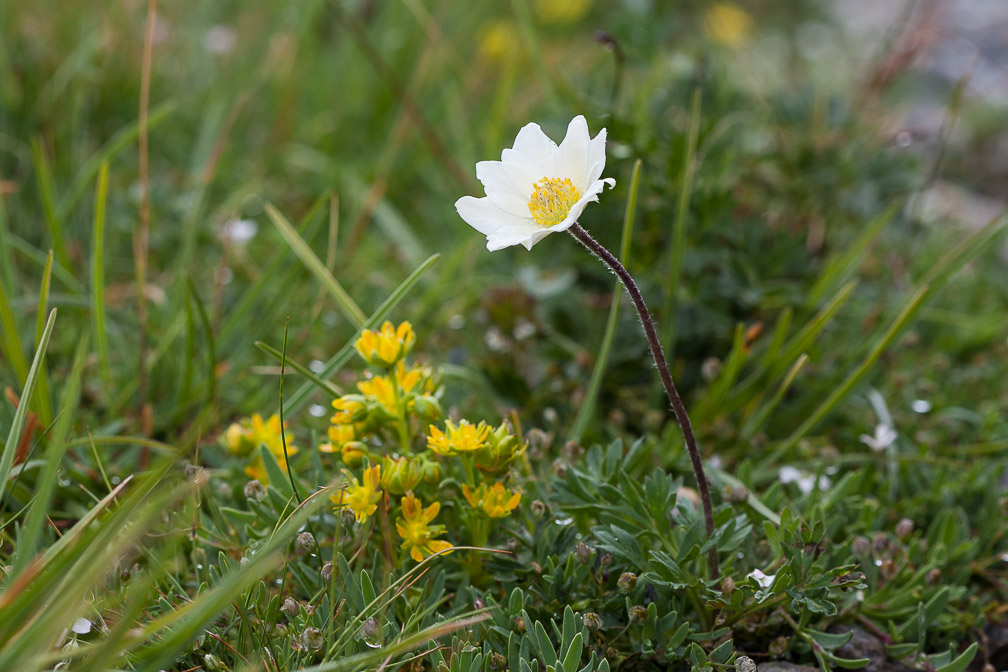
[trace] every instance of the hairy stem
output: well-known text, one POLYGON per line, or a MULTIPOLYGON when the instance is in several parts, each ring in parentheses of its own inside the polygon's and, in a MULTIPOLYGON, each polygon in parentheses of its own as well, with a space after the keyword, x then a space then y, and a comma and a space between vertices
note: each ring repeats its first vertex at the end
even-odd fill
MULTIPOLYGON (((694 473, 702 505, 707 533, 712 536, 714 532, 714 520, 710 492, 701 457, 693 430, 685 407, 673 381, 651 315, 633 278, 619 260, 597 241, 583 228, 575 222, 568 231, 590 251, 602 260, 617 276, 626 290, 639 316, 665 391, 671 404, 677 421, 682 431, 694 473)), ((709 553, 710 576, 715 579, 719 577, 717 549, 713 547, 709 553)))

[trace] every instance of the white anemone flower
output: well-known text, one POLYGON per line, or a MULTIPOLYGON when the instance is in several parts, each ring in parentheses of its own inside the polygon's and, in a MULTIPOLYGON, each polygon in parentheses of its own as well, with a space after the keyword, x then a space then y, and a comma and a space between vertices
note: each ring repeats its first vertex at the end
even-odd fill
POLYGON ((600 179, 605 166, 606 129, 602 130, 591 139, 585 118, 579 115, 570 122, 564 139, 559 146, 544 133, 538 124, 529 123, 520 130, 512 147, 503 149, 500 161, 484 161, 476 163, 476 175, 485 188, 486 197, 463 196, 456 203, 456 209, 463 220, 487 237, 487 250, 494 251, 520 243, 530 250, 534 244, 552 232, 564 231, 575 223, 589 202, 598 201, 598 195, 607 183, 611 189, 616 182, 611 178, 600 179))

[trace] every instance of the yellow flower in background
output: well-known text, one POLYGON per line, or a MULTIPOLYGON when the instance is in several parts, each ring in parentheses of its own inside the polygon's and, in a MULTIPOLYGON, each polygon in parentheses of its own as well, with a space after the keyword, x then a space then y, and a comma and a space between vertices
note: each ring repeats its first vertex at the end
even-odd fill
POLYGON ((445 432, 430 424, 427 440, 428 447, 437 454, 444 456, 452 456, 461 453, 471 453, 480 449, 484 446, 489 435, 490 429, 483 421, 475 426, 464 419, 457 426, 450 420, 445 421, 445 432))
POLYGON ((381 498, 380 481, 380 466, 376 465, 364 470, 361 484, 355 476, 345 490, 336 495, 332 495, 330 499, 335 503, 337 509, 349 508, 353 512, 358 523, 364 523, 370 515, 374 514, 381 498))
POLYGON ((420 563, 425 557, 451 548, 451 543, 433 538, 444 533, 445 529, 443 525, 430 525, 440 510, 440 502, 435 502, 424 509, 421 501, 410 492, 401 500, 402 510, 402 516, 396 520, 396 531, 403 540, 401 548, 409 551, 411 558, 420 563))
POLYGON ((480 55, 486 60, 496 63, 504 63, 513 59, 519 52, 521 45, 521 36, 513 22, 505 20, 498 20, 488 26, 483 33, 479 43, 480 55))
POLYGON ((363 359, 370 364, 386 368, 390 367, 403 358, 411 349, 415 341, 415 335, 410 322, 404 321, 397 328, 390 321, 385 321, 379 331, 369 330, 364 330, 356 342, 355 347, 363 359))
POLYGON ((549 24, 554 23, 558 24, 573 23, 584 17, 592 5, 592 0, 535 0, 534 9, 536 16, 541 22, 549 24))
MULTIPOLYGON (((328 436, 331 442, 333 448, 338 449, 348 442, 357 440, 357 432, 352 424, 331 424, 328 429, 328 436)), ((322 452, 334 452, 333 450, 322 452)))
MULTIPOLYGON (((264 485, 268 485, 270 482, 261 455, 256 454, 245 468, 244 473, 251 479, 257 480, 264 485)), ((286 472, 287 470, 286 460, 281 458, 277 460, 280 469, 286 472)))
POLYGON ((747 40, 752 30, 753 18, 743 9, 732 2, 718 2, 711 5, 704 13, 703 23, 705 32, 715 42, 733 48, 741 47, 747 40))
POLYGON ((455 204, 458 213, 465 222, 487 237, 487 249, 493 251, 520 244, 528 249, 550 233, 567 230, 578 220, 588 203, 598 200, 598 195, 608 183, 611 189, 616 182, 611 178, 600 179, 605 166, 606 129, 602 130, 591 139, 585 117, 580 115, 570 122, 564 139, 559 146, 542 131, 538 124, 529 123, 519 131, 512 147, 503 149, 500 161, 481 161, 476 164, 476 174, 486 193, 485 197, 462 196, 455 204))
MULTIPOLYGON (((286 461, 284 457, 284 448, 279 415, 273 414, 265 421, 260 414, 254 414, 250 417, 231 424, 223 434, 222 441, 232 454, 238 456, 251 456, 251 460, 244 470, 249 477, 258 480, 264 484, 268 484, 268 480, 261 456, 258 452, 260 445, 265 446, 276 459, 282 469, 286 471, 286 461)), ((287 443, 287 456, 293 455, 298 452, 297 446, 287 443)), ((282 429, 288 429, 285 422, 282 429)))
POLYGON ((481 509, 489 518, 501 518, 509 516, 511 511, 516 508, 521 499, 521 493, 508 490, 501 482, 496 482, 489 489, 483 483, 474 491, 465 483, 462 488, 464 497, 473 508, 481 509))

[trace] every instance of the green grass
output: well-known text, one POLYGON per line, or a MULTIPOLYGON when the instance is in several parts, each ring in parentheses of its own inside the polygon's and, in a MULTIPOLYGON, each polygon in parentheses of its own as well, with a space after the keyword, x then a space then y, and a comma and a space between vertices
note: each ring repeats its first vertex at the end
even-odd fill
MULTIPOLYGON (((863 106, 865 74, 840 64, 829 73, 794 50, 803 21, 826 21, 815 3, 765 2, 737 49, 718 41, 709 3, 566 3, 536 0, 489 4, 458 1, 158 4, 148 116, 150 236, 142 287, 133 242, 140 221, 139 100, 147 2, 94 7, 50 0, 0 5, 0 385, 9 390, 0 406, 0 669, 46 670, 65 660, 82 670, 355 670, 416 663, 423 669, 728 669, 740 655, 834 668, 854 665, 843 646, 853 626, 884 640, 889 660, 951 672, 991 655, 979 632, 1005 626, 1007 425, 1008 295, 1003 259, 1005 216, 973 232, 952 221, 923 219, 916 204, 943 152, 959 181, 980 188, 988 177, 955 147, 896 148, 877 122, 913 82, 863 106), (553 138, 578 113, 609 134, 606 172, 618 185, 587 209, 580 223, 624 260, 652 308, 711 472, 722 577, 707 576, 708 537, 692 500, 690 463, 651 366, 638 322, 607 271, 565 235, 491 255, 452 207, 462 194, 481 195, 472 164, 497 157, 523 124, 537 120, 553 138), (390 494, 367 524, 350 521, 328 499, 362 477, 362 467, 316 449, 328 439, 332 401, 366 379, 353 342, 383 320, 412 321, 419 340, 412 359, 432 366, 431 385, 404 426, 371 407, 371 461, 394 450, 374 437, 393 437, 438 467, 433 481, 414 484, 426 505, 438 498, 445 540, 484 548, 411 561, 394 529, 403 493, 390 494), (523 493, 520 504, 503 519, 479 517, 461 492, 477 478, 469 463, 428 456, 422 438, 438 411, 497 427, 505 418, 521 450, 492 477, 523 493), (238 457, 226 448, 230 423, 283 411, 285 456, 259 446, 238 457), (861 440, 883 422, 898 438, 878 452, 861 440), (243 472, 258 456, 271 484, 257 490, 243 472), (87 633, 67 631, 78 617, 92 624, 87 633), (776 577, 767 586, 750 577, 755 569, 776 577)), ((948 104, 973 142, 985 142, 994 112, 956 90, 948 104)))

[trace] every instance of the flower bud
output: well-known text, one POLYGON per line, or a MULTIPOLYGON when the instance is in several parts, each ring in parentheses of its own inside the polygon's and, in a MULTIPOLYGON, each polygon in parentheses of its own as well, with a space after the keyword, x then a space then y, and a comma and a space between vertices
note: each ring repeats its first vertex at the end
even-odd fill
POLYGON ((770 656, 774 658, 780 658, 786 655, 790 645, 790 639, 786 636, 779 636, 770 642, 768 649, 770 656))
POLYGON ((309 651, 317 651, 321 650, 324 644, 324 637, 321 629, 316 627, 309 627, 302 632, 300 640, 303 647, 309 651))
POLYGON ((537 499, 532 502, 530 506, 533 514, 537 517, 541 517, 548 513, 548 508, 545 503, 537 499))
POLYGON ((303 550, 311 550, 315 548, 316 542, 314 537, 310 532, 306 531, 300 533, 297 538, 297 545, 303 550))
POLYGON ((937 568, 932 568, 927 572, 925 576, 925 580, 928 585, 935 586, 941 582, 942 576, 941 570, 937 568))
POLYGON ((346 466, 354 468, 359 467, 362 463, 364 458, 367 454, 367 450, 366 446, 362 441, 347 441, 340 447, 341 459, 346 466))
POLYGON ((582 617, 584 626, 592 631, 600 630, 603 626, 602 620, 598 614, 594 612, 585 612, 582 617))
POLYGON ((382 462, 382 466, 380 474, 380 481, 383 488, 392 494, 401 495, 413 490, 423 477, 421 467, 415 459, 402 458, 385 458, 382 462))
POLYGON ((218 657, 211 653, 208 653, 203 656, 203 668, 211 672, 222 672, 228 669, 226 666, 218 657))
POLYGON ((245 498, 248 500, 253 500, 257 502, 262 502, 266 495, 265 487, 257 480, 254 479, 247 482, 243 490, 245 498))
POLYGON ((504 672, 507 668, 508 662, 506 657, 498 652, 494 652, 491 656, 490 667, 491 672, 504 672))
POLYGON ((852 541, 852 550, 855 555, 862 556, 867 556, 871 550, 871 542, 866 536, 859 535, 852 541))
POLYGON ((908 518, 903 518, 896 524, 895 531, 897 537, 902 540, 907 538, 914 532, 914 522, 908 518))
POLYGON ((332 580, 334 569, 332 562, 325 562, 320 571, 321 576, 324 581, 328 582, 332 580))
POLYGON ((757 666, 753 660, 746 656, 738 656, 735 661, 735 672, 757 672, 757 666))
POLYGON ((591 560, 594 554, 594 550, 592 549, 583 542, 579 542, 574 549, 574 557, 577 562, 583 565, 587 565, 591 560))
POLYGON ((515 629, 519 634, 523 634, 527 631, 527 627, 524 619, 520 617, 516 617, 514 620, 515 629))
POLYGON ((749 490, 744 485, 736 486, 727 485, 723 490, 723 495, 726 501, 734 503, 741 503, 746 501, 749 495, 749 490))
POLYGON ((648 617, 648 612, 646 607, 639 605, 632 605, 628 611, 628 618, 631 623, 644 623, 648 617))
POLYGON ((300 607, 297 601, 290 597, 287 597, 282 605, 281 610, 282 611, 292 618, 298 614, 300 610, 300 607))
POLYGON ((721 582, 720 587, 723 594, 727 596, 734 592, 736 588, 735 582, 731 576, 726 576, 721 582))
POLYGON ((622 594, 627 594, 633 591, 637 584, 637 575, 631 572, 623 572, 617 580, 617 587, 622 594))
POLYGON ((440 404, 436 397, 429 395, 417 395, 413 401, 413 411, 427 421, 439 419, 443 414, 440 404))

